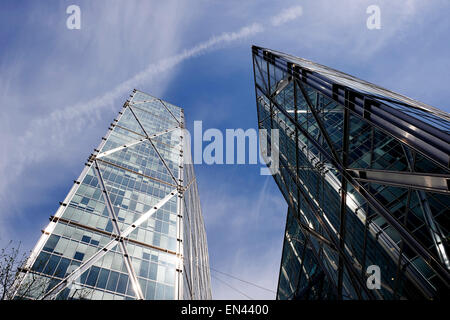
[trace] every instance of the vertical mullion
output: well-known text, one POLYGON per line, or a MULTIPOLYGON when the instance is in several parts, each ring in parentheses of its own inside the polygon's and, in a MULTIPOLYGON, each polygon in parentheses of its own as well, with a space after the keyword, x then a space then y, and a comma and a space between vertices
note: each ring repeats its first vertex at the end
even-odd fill
MULTIPOLYGON (((347 186, 347 182, 345 178, 343 173, 341 173, 341 192, 340 215, 339 242, 340 250, 341 248, 338 263, 338 299, 342 301, 343 279, 343 274, 344 268, 343 257, 341 256, 345 254, 345 238, 346 208, 347 186)), ((348 108, 344 108, 343 140, 343 147, 342 160, 343 170, 346 170, 347 166, 348 154, 349 136, 348 138, 349 130, 349 115, 348 108)), ((348 92, 346 89, 346 98, 345 100, 348 104, 348 92)))
MULTIPOLYGON (((366 271, 365 273, 366 262, 366 256, 367 238, 369 230, 370 218, 369 220, 370 212, 370 208, 371 208, 367 202, 366 204, 366 215, 364 233, 363 252, 361 265, 362 265, 361 273, 364 278, 365 278, 366 271)), ((372 125, 371 127, 370 141, 369 162, 369 168, 373 168, 374 140, 374 128, 372 125)), ((368 191, 371 192, 371 187, 369 183, 368 186, 368 191)))
MULTIPOLYGON (((177 264, 176 275, 177 281, 175 281, 175 289, 176 297, 180 300, 184 299, 183 276, 184 278, 183 269, 184 254, 183 245, 183 241, 177 241, 177 256, 178 260, 177 264), (181 260, 181 266, 179 265, 181 260)), ((181 187, 178 187, 177 206, 177 239, 183 240, 184 234, 184 200, 183 202, 185 188, 181 187)), ((181 147, 183 152, 180 153, 179 161, 178 180, 187 186, 190 181, 184 181, 184 163, 186 162, 183 157, 185 153, 190 151, 185 148, 186 143, 183 129, 185 124, 181 121, 179 123, 181 131, 180 133, 181 147)), ((181 115, 183 115, 183 111, 181 111, 181 115)))
POLYGON ((97 162, 98 161, 94 161, 96 175, 98 176, 99 184, 103 192, 103 196, 108 210, 112 220, 114 228, 116 233, 119 237, 118 241, 124 258, 124 262, 128 272, 133 288, 138 299, 144 299, 143 293, 137 278, 136 274, 132 265, 130 257, 122 236, 121 231, 119 227, 116 215, 105 184, 97 162))
MULTIPOLYGON (((400 278, 402 274, 402 266, 401 266, 403 258, 404 242, 401 238, 398 261, 397 263, 396 276, 394 286, 394 292, 393 296, 395 300, 396 299, 398 295, 399 286, 400 282, 400 278)), ((405 204, 404 224, 406 225, 408 213, 409 213, 410 200, 411 196, 411 188, 408 188, 406 206, 405 204)))

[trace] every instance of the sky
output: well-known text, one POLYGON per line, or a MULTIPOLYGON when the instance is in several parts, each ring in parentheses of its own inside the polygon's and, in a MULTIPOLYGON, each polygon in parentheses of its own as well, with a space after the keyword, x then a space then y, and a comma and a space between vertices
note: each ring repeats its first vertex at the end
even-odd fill
MULTIPOLYGON (((10 241, 21 241, 24 250, 31 250, 45 227, 81 171, 86 160, 131 92, 135 88, 184 108, 187 128, 191 131, 194 121, 202 121, 203 128, 234 129, 257 128, 256 108, 251 53, 252 44, 299 56, 344 72, 449 112, 450 90, 450 44, 448 40, 450 3, 444 0, 422 1, 357 0, 215 1, 200 0, 180 1, 122 1, 108 0, 86 1, 24 1, 2 0, 0 4, 0 150, 0 248, 10 241), (68 30, 66 7, 77 4, 81 11, 81 29, 68 30), (369 16, 365 11, 370 4, 380 7, 381 29, 368 30, 366 23, 369 16)), ((208 240, 213 299, 274 299, 277 285, 287 206, 272 177, 260 175, 261 164, 221 165, 195 165, 195 169, 208 240), (265 290, 228 277, 223 272, 269 289, 265 290)))

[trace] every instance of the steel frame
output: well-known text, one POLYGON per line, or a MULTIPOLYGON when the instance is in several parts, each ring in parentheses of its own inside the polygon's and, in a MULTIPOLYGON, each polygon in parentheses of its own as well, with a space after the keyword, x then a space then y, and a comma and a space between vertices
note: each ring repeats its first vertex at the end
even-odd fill
MULTIPOLYGON (((368 230, 381 241, 381 243, 389 253, 394 254, 397 252, 391 250, 397 247, 396 246, 383 231, 377 225, 370 221, 370 217, 366 219, 366 215, 363 210, 361 210, 359 205, 355 205, 355 199, 351 197, 349 198, 352 200, 352 204, 350 207, 355 213, 358 217, 366 226, 365 233, 364 242, 366 238, 368 230)), ((328 183, 329 183, 335 188, 336 192, 340 192, 341 186, 339 182, 334 175, 326 171, 324 173, 321 167, 321 162, 312 155, 312 153, 305 153, 312 165, 323 174, 328 183)), ((417 276, 418 271, 411 267, 410 261, 406 261, 405 264, 407 271, 417 276)), ((426 288, 421 288, 425 291, 423 292, 427 292, 427 296, 431 296, 430 291, 426 288)), ((300 149, 303 151, 306 147, 299 139, 298 144, 303 144, 303 145, 300 149)), ((332 232, 337 234, 337 230, 333 229, 332 232)), ((351 252, 346 246, 346 251, 351 252)), ((299 150, 299 146, 296 147, 297 151, 299 150)), ((402 263, 406 259, 401 259, 402 263)), ((363 276, 362 270, 361 268, 360 272, 363 276)), ((398 256, 393 257, 397 259, 398 259, 398 256)), ((324 220, 328 223, 328 219, 324 220)), ((321 206, 318 206, 319 211, 321 206)), ((412 279, 415 281, 415 278, 412 279)), ((365 253, 365 247, 364 250, 365 253)))
MULTIPOLYGON (((31 268, 36 260, 39 253, 40 253, 49 237, 53 232, 56 226, 56 220, 62 216, 65 210, 65 206, 62 205, 65 203, 69 203, 79 188, 81 183, 87 174, 90 170, 94 162, 88 162, 83 169, 79 177, 75 180, 73 185, 64 200, 60 205, 57 211, 46 228, 42 231, 42 235, 33 249, 30 255, 27 259, 24 265, 24 274, 21 275, 18 280, 18 285, 13 287, 17 288, 14 293, 14 296, 16 296, 28 272, 31 272, 31 268)), ((112 130, 108 130, 105 136, 101 141, 96 150, 101 150, 105 144, 107 140, 111 134, 112 130)), ((119 121, 128 105, 128 101, 124 103, 121 111, 119 113, 117 119, 119 121)), ((94 151, 94 154, 98 152, 94 151)))
MULTIPOLYGON (((343 248, 337 242, 335 233, 329 229, 329 226, 325 223, 320 214, 320 208, 316 207, 309 199, 309 197, 301 188, 301 181, 299 181, 298 176, 292 172, 291 168, 288 166, 286 161, 283 157, 284 155, 280 153, 280 162, 287 171, 290 176, 296 184, 298 192, 300 192, 308 205, 314 214, 317 220, 325 231, 326 231, 329 238, 333 240, 335 246, 338 250, 341 263, 345 263, 345 264, 351 273, 355 274, 355 269, 354 271, 353 266, 343 252, 343 248)), ((359 286, 363 288, 368 296, 374 295, 369 291, 367 291, 361 279, 356 278, 359 281, 359 286)), ((269 99, 272 104, 280 111, 285 115, 287 114, 278 105, 273 99, 269 99)), ((317 258, 318 254, 313 248, 312 252, 313 251, 317 258)), ((350 279, 353 283, 356 279, 352 277, 350 279)), ((255 86, 262 92, 260 87, 257 85, 255 86)), ((296 131, 300 128, 299 127, 295 127, 296 131)), ((273 117, 271 117, 271 122, 273 123, 273 117)), ((354 284, 355 289, 359 287, 354 284)), ((283 175, 279 176, 284 180, 283 175)), ((287 204, 292 204, 289 200, 287 204)), ((305 234, 306 238, 309 233, 308 233, 305 234)), ((269 146, 271 141, 268 141, 269 146)), ((295 213, 295 208, 293 208, 293 209, 295 213)), ((318 259, 318 260, 320 264, 320 259, 318 259)), ((340 289, 342 290, 342 286, 340 289)))
MULTIPOLYGON (((348 183, 360 193, 367 202, 397 230, 403 240, 398 257, 398 276, 400 270, 409 269, 408 262, 403 264, 402 249, 405 242, 424 259, 448 287, 450 280, 447 255, 439 261, 400 224, 389 213, 371 194, 362 184, 367 182, 406 187, 410 190, 414 188, 419 195, 424 190, 449 194, 450 182, 450 175, 414 173, 411 169, 409 173, 383 170, 357 169, 347 167, 349 114, 356 115, 372 124, 372 142, 373 140, 373 127, 380 129, 430 160, 442 168, 448 168, 448 152, 444 157, 441 152, 447 152, 449 148, 448 142, 449 138, 440 131, 407 115, 404 118, 402 113, 377 100, 372 95, 368 98, 350 88, 335 83, 319 73, 300 65, 296 59, 288 59, 271 50, 253 46, 253 63, 256 98, 259 102, 258 90, 269 100, 270 106, 271 127, 273 128, 273 106, 294 124, 296 142, 300 131, 321 154, 331 164, 341 173, 341 193, 340 216, 341 220, 339 234, 339 267, 338 294, 342 294, 342 273, 345 257, 344 251, 345 231, 346 192, 348 183), (302 83, 306 84, 344 106, 344 142, 341 159, 334 147, 315 109, 302 83), (331 155, 304 129, 298 123, 297 118, 298 112, 296 99, 298 86, 306 103, 318 126, 320 133, 330 149, 331 155), (278 105, 274 98, 279 93, 292 81, 294 82, 294 116, 278 105), (408 131, 408 140, 403 137, 399 138, 399 130, 392 130, 391 126, 380 120, 381 115, 386 116, 387 112, 392 112, 387 118, 404 130, 400 123, 406 121, 420 131, 416 136, 408 131), (275 85, 275 92, 270 92, 270 64, 286 73, 287 79, 283 79, 275 85), (257 60, 256 56, 267 63, 267 74, 263 73, 257 60), (260 87, 256 80, 256 69, 258 71, 266 89, 260 87), (438 153, 433 153, 434 157, 430 157, 430 144, 438 153), (269 84, 265 82, 266 77, 269 84)), ((367 231, 372 224, 369 219, 365 219, 364 253, 365 257, 367 231)), ((297 184, 297 175, 291 173, 290 167, 283 163, 286 169, 296 183, 299 191, 301 183, 297 184)), ((432 107, 424 109, 436 116, 443 116, 432 107)), ((298 173, 298 143, 296 143, 296 164, 298 173)), ((259 124, 261 129, 262 120, 257 107, 259 124)), ((435 241, 436 246, 441 245, 442 241, 439 237, 435 241)), ((428 289, 422 288, 428 297, 431 293, 428 289)), ((428 225, 434 230, 432 219, 428 225)), ((364 278, 364 272, 362 268, 359 274, 364 278)), ((322 227, 327 231, 326 227, 321 223, 322 227)), ((347 267, 350 273, 355 273, 347 267)), ((408 272, 409 277, 414 272, 408 272)), ((427 210, 423 209, 425 215, 427 210)), ((284 162, 281 156, 280 161, 284 162)), ((301 229, 305 233, 306 229, 301 229)))
MULTIPOLYGON (((125 244, 129 241, 135 243, 134 239, 128 238, 129 234, 146 221, 161 207, 171 199, 177 197, 177 240, 176 253, 165 249, 150 246, 154 249, 174 254, 178 257, 176 269, 175 294, 175 299, 183 299, 183 256, 183 218, 184 206, 183 195, 189 188, 195 184, 195 176, 189 181, 183 181, 184 156, 183 152, 184 126, 184 112, 180 108, 180 120, 174 115, 161 99, 155 98, 151 100, 134 102, 133 99, 138 91, 134 90, 130 101, 127 100, 117 118, 111 125, 106 135, 102 140, 100 144, 89 157, 84 169, 55 215, 51 217, 49 226, 44 231, 23 269, 24 273, 20 280, 20 284, 29 272, 40 274, 30 270, 47 240, 52 233, 58 221, 64 222, 62 215, 66 206, 72 199, 88 172, 92 170, 97 178, 113 228, 113 232, 109 234, 112 240, 99 250, 44 294, 40 299, 54 299, 68 286, 113 248, 119 246, 135 295, 137 299, 145 299, 141 288, 125 244), (117 217, 112 204, 108 190, 102 176, 101 163, 117 167, 173 187, 174 189, 124 230, 120 230, 117 217), (149 140, 153 149, 175 184, 170 184, 153 177, 149 177, 143 174, 110 162, 104 159, 104 157, 149 140), (177 126, 155 133, 150 134, 145 128, 133 110, 134 104, 141 104, 149 101, 158 101, 167 112, 167 116, 175 118, 177 126), (133 131, 117 124, 120 120, 127 107, 145 135, 139 134, 142 138, 109 150, 101 152, 115 126, 131 132, 133 131), (169 146, 175 148, 181 147, 178 163, 178 177, 176 178, 152 139, 180 129, 180 146, 169 146)), ((205 284, 205 295, 211 297, 209 284, 211 279, 207 278, 205 284)), ((79 225, 88 230, 92 230, 89 226, 79 225)), ((101 232, 95 228, 94 232, 101 232)), ((48 275, 41 275, 48 278, 48 275)))
POLYGON ((294 64, 303 71, 302 79, 305 83, 342 105, 346 106, 346 90, 354 94, 350 112, 364 119, 389 135, 394 137, 415 150, 420 152, 431 161, 445 169, 450 167, 450 147, 447 134, 429 124, 402 112, 385 103, 386 100, 392 101, 426 113, 434 117, 438 117, 449 124, 450 115, 445 112, 418 102, 374 85, 352 77, 339 71, 299 58, 280 53, 273 50, 252 46, 253 52, 258 55, 262 55, 267 60, 269 56, 275 66, 287 72, 287 64, 294 64), (380 96, 361 93, 345 85, 337 85, 336 91, 336 83, 328 77, 332 73, 344 79, 349 79, 353 82, 361 83, 380 92, 380 96), (315 71, 315 69, 325 68, 329 71, 325 73, 315 71), (394 97, 392 99, 381 98, 381 94, 394 97), (302 64, 307 61, 308 67, 302 64))

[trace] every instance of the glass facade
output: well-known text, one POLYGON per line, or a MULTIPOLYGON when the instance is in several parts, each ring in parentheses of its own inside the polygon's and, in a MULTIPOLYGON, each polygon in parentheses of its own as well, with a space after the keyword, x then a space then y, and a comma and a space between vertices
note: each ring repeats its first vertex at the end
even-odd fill
POLYGON ((273 129, 279 129, 279 143, 270 146, 279 150, 279 171, 274 173, 274 178, 289 206, 287 217, 277 297, 281 299, 442 299, 448 297, 450 285, 449 240, 450 220, 450 171, 449 167, 450 141, 450 114, 319 64, 272 50, 254 46, 252 52, 259 129, 267 129, 269 138, 273 129), (374 277, 372 266, 379 266, 380 288, 371 289, 374 277))
POLYGON ((23 269, 19 288, 15 294, 15 299, 92 299, 96 300, 173 299, 211 299, 209 264, 206 236, 191 157, 189 139, 185 138, 183 109, 139 91, 134 90, 98 147, 85 164, 84 169, 46 228, 23 269))

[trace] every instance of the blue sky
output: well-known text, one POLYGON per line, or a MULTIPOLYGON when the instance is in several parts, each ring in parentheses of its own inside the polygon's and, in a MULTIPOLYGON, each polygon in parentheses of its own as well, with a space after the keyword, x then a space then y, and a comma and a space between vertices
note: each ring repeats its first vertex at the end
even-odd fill
MULTIPOLYGON (((255 44, 299 56, 329 66, 449 112, 450 46, 448 39, 450 3, 444 0, 422 1, 319 1, 234 1, 105 1, 5 1, 0 2, 0 97, 2 112, 0 119, 0 246, 11 240, 22 241, 25 249, 31 250, 48 221, 83 168, 83 164, 134 87, 185 108, 188 129, 192 128, 194 120, 203 120, 203 128, 234 129, 257 128, 250 45, 255 44), (81 30, 66 29, 66 9, 71 3, 81 7, 81 30), (381 30, 366 29, 366 8, 374 3, 381 8, 381 30), (271 19, 287 8, 302 7, 302 15, 277 26, 271 25, 271 19), (174 64, 168 60, 193 47, 196 55, 188 55, 174 64), (195 47, 212 39, 217 39, 216 44, 203 48, 195 47)), ((259 176, 260 165, 196 165, 196 173, 207 232, 211 267, 276 291, 287 207, 271 176, 259 176)), ((253 298, 272 299, 274 294, 228 278, 212 271, 213 276, 224 280, 253 298)), ((213 278, 213 298, 246 298, 213 278)))

